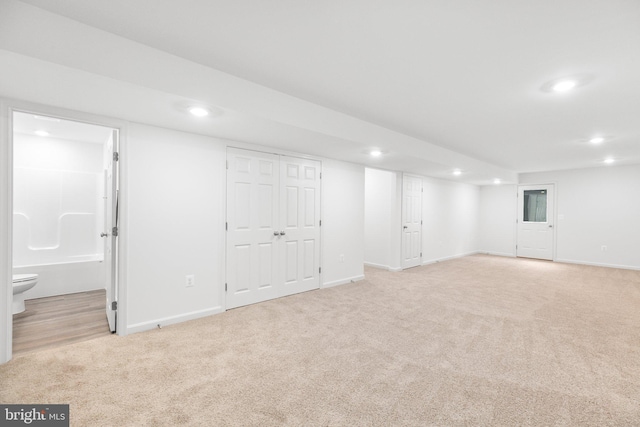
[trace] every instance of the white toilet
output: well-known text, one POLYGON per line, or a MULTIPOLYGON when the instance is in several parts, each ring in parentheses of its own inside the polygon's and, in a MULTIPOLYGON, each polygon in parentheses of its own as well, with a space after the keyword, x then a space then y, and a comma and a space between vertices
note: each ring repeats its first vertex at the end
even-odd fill
POLYGON ((13 314, 22 313, 25 309, 25 297, 24 293, 28 290, 32 288, 37 284, 38 278, 38 274, 17 274, 13 276, 13 314))

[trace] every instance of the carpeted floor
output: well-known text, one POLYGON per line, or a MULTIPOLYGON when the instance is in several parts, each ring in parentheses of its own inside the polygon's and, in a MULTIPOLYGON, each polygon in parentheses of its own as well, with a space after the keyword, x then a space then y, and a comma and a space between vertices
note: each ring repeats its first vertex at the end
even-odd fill
POLYGON ((640 272, 479 255, 416 268, 398 273, 367 268, 365 281, 316 291, 228 311, 223 314, 126 337, 111 336, 19 357, 0 367, 0 403, 71 403, 71 426, 238 426, 242 425, 339 426, 640 426, 640 272))

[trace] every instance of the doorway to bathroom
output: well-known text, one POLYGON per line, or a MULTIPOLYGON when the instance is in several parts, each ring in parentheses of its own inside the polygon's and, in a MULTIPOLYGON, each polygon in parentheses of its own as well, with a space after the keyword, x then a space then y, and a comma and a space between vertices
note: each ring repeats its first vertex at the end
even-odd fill
POLYGON ((29 112, 12 111, 13 144, 13 243, 12 254, 14 285, 13 339, 14 354, 38 349, 37 342, 49 347, 91 338, 116 331, 117 302, 118 180, 118 158, 119 130, 109 127, 29 112), (15 277, 34 278, 35 286, 16 294, 15 277), (21 308, 15 304, 24 299, 24 311, 20 312, 21 308))

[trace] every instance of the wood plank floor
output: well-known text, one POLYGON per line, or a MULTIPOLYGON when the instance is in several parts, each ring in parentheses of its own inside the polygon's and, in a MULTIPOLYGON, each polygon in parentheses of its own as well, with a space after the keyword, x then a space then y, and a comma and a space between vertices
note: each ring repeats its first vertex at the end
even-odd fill
POLYGON ((13 356, 100 337, 110 334, 105 311, 106 294, 104 290, 91 291, 29 300, 25 301, 26 309, 23 313, 13 315, 13 356))

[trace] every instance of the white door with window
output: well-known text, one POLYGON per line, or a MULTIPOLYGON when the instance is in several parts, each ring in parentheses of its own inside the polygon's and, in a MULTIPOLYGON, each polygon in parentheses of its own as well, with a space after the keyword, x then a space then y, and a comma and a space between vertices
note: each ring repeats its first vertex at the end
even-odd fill
POLYGON ((408 175, 403 175, 402 206, 402 268, 405 269, 421 265, 422 261, 422 254, 421 250, 422 240, 422 179, 420 178, 408 175))
POLYGON ((554 184, 546 185, 524 185, 518 187, 518 215, 517 248, 516 252, 518 257, 522 257, 553 260, 554 236, 554 184))
POLYGON ((229 148, 227 152, 227 304, 228 309, 319 288, 320 276, 320 162, 311 160, 241 149, 229 148))

